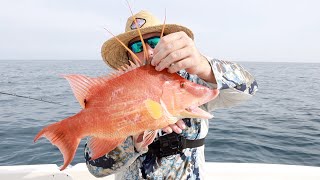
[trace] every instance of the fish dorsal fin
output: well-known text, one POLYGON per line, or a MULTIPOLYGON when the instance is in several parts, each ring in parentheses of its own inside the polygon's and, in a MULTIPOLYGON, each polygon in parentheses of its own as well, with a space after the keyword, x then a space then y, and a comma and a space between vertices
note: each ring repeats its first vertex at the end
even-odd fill
POLYGON ((121 67, 123 72, 127 72, 142 66, 142 65, 139 64, 137 65, 131 61, 129 60, 130 65, 126 64, 121 67))
POLYGON ((137 65, 131 61, 129 61, 130 63, 130 65, 126 64, 123 66, 122 66, 116 71, 109 73, 109 75, 101 77, 99 78, 102 78, 106 80, 112 79, 122 75, 128 72, 136 69, 142 66, 142 65, 139 64, 137 65))
POLYGON ((63 77, 67 79, 70 85, 75 96, 82 108, 85 108, 88 99, 87 99, 89 94, 92 90, 92 88, 100 84, 100 83, 103 83, 103 81, 101 82, 101 80, 87 77, 83 75, 64 75, 63 77))
POLYGON ((118 77, 128 72, 140 67, 140 65, 136 65, 132 62, 130 60, 130 65, 124 66, 121 70, 110 73, 109 75, 95 78, 91 78, 83 75, 64 75, 63 77, 67 79, 71 87, 76 98, 80 104, 82 108, 85 108, 89 98, 90 94, 94 94, 98 91, 104 88, 107 88, 108 84, 106 83, 110 80, 118 77))

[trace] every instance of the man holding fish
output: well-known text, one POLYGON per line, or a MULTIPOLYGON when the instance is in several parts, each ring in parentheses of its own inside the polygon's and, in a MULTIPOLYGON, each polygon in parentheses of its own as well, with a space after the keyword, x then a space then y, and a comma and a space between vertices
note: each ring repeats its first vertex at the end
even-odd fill
MULTIPOLYGON (((129 17, 126 26, 125 32, 117 36, 110 39, 103 44, 102 51, 103 60, 114 69, 121 69, 126 66, 130 65, 130 61, 137 63, 141 60, 146 64, 151 64, 159 72, 167 71, 170 73, 177 73, 184 78, 200 85, 214 89, 218 89, 220 92, 218 96, 200 107, 205 111, 210 112, 217 108, 230 107, 250 98, 257 90, 257 84, 253 76, 241 66, 235 63, 209 58, 200 54, 194 43, 192 31, 186 27, 175 24, 166 24, 163 28, 163 25, 157 18, 147 11, 141 11, 133 16, 129 17), (117 39, 126 45, 134 54, 131 53, 118 42, 117 39), (138 29, 140 29, 144 43, 140 39, 138 29), (164 35, 162 38, 162 31, 164 35)), ((91 150, 89 146, 86 146, 85 151, 86 164, 90 172, 97 177, 102 177, 115 173, 118 179, 204 179, 204 140, 209 130, 208 120, 202 117, 211 118, 205 115, 198 117, 181 119, 157 132, 156 137, 154 141, 150 141, 150 137, 144 132, 138 135, 128 137, 123 143, 107 154, 94 160, 91 160, 91 150)))

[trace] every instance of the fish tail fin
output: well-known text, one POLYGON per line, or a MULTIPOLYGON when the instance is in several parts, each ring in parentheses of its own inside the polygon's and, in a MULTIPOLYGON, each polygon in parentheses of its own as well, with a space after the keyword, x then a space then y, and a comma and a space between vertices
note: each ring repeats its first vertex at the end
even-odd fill
POLYGON ((77 148, 79 144, 81 139, 79 135, 80 134, 73 133, 77 131, 71 131, 65 124, 65 122, 61 121, 56 123, 55 123, 44 128, 35 136, 34 141, 35 143, 39 138, 44 137, 46 137, 53 145, 57 146, 60 151, 62 154, 64 159, 64 163, 60 170, 63 170, 70 164, 74 157, 77 148))

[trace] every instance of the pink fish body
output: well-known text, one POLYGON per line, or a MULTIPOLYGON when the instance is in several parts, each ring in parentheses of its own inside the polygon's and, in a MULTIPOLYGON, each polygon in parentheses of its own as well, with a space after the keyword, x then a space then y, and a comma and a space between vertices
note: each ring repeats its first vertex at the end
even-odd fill
POLYGON ((76 97, 83 109, 79 113, 44 128, 34 137, 35 143, 39 138, 43 136, 50 140, 51 143, 57 146, 63 155, 64 159, 64 164, 61 168, 62 171, 71 163, 81 139, 87 136, 91 137, 88 145, 91 150, 91 155, 92 159, 96 159, 106 154, 122 143, 127 137, 139 134, 146 131, 152 131, 152 137, 147 137, 152 142, 155 134, 154 130, 160 129, 174 123, 181 118, 212 118, 212 115, 197 107, 215 98, 219 92, 217 89, 210 89, 187 80, 181 77, 177 74, 171 74, 165 71, 159 72, 149 65, 139 67, 129 67, 126 71, 109 76, 96 78, 91 78, 80 75, 69 75, 65 77, 69 82, 76 97))

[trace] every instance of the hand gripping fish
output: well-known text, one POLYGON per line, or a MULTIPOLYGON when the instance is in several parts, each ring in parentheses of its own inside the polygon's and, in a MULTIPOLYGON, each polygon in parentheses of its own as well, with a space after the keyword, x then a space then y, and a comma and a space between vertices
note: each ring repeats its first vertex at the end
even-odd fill
MULTIPOLYGON (((63 76, 68 80, 76 98, 83 109, 78 113, 59 122, 54 123, 44 128, 34 137, 34 143, 42 136, 46 137, 52 144, 57 146, 63 155, 64 163, 60 170, 65 169, 72 161, 81 139, 87 136, 91 136, 88 145, 91 150, 91 159, 94 160, 108 153, 122 143, 127 137, 145 133, 143 138, 146 145, 151 143, 154 139, 156 135, 156 131, 176 122, 180 119, 185 118, 203 118, 207 119, 212 118, 211 114, 197 107, 214 99, 220 92, 216 89, 211 89, 189 81, 183 78, 176 73, 172 74, 165 71, 158 72, 150 65, 142 65, 141 60, 136 64, 132 63, 118 72, 108 76, 95 78, 91 78, 81 75, 69 75, 63 76)), ((135 55, 125 46, 133 56, 135 55)))

